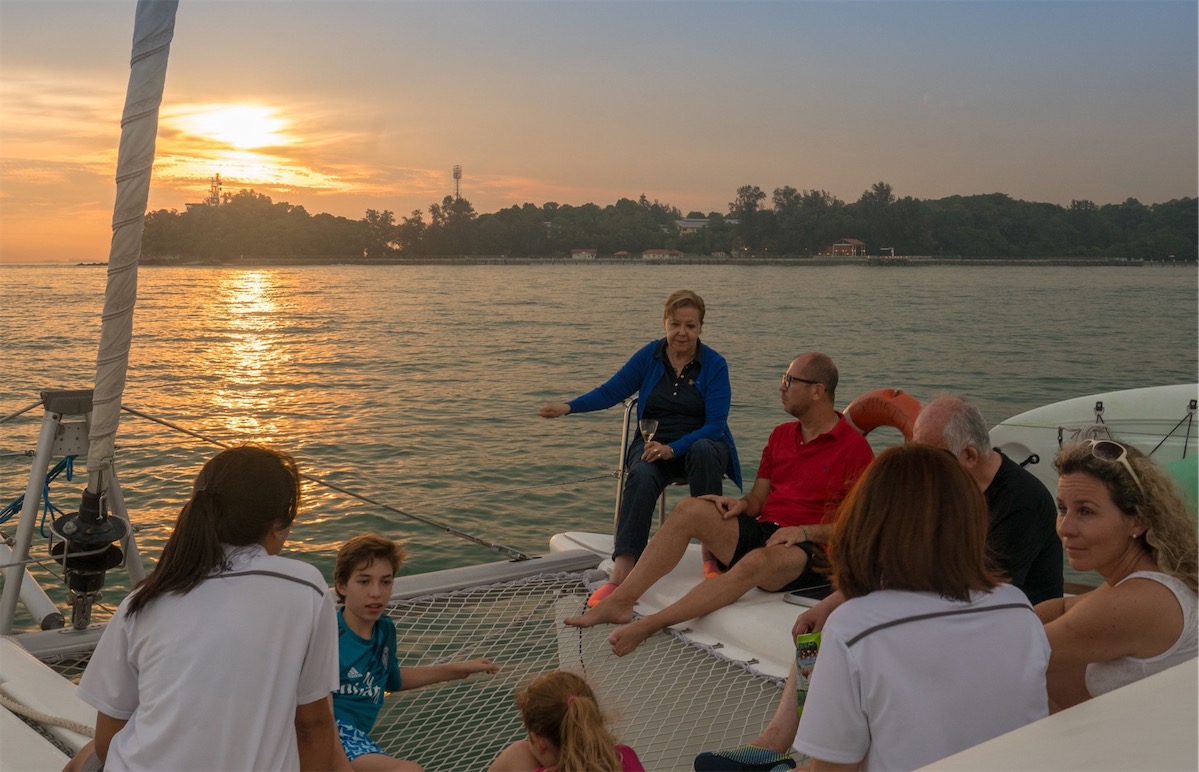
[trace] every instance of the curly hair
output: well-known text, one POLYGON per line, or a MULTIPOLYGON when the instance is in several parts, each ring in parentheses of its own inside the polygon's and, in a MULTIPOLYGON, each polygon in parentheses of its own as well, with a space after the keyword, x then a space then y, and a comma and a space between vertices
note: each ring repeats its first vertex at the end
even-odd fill
POLYGON ((620 757, 615 748, 617 742, 607 728, 605 716, 598 704, 593 690, 583 677, 568 671, 558 670, 540 676, 516 696, 516 703, 527 729, 553 744, 559 751, 558 769, 564 772, 620 772, 622 767, 620 757))
POLYGON ((1127 461, 1136 477, 1131 476, 1121 462, 1094 455, 1092 441, 1084 441, 1063 447, 1054 462, 1054 468, 1060 475, 1083 473, 1103 482, 1117 508, 1128 517, 1139 517, 1146 529, 1144 538, 1139 541, 1160 570, 1184 582, 1193 590, 1199 590, 1199 549, 1195 522, 1175 484, 1160 466, 1134 446, 1108 439, 1126 450, 1127 461))

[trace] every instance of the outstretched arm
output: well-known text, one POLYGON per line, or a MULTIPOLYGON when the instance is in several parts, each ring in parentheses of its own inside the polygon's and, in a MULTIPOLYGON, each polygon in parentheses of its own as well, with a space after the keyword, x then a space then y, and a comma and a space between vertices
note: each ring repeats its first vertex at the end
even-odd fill
POLYGON ((401 668, 401 690, 414 689, 436 683, 454 680, 460 680, 476 673, 488 673, 493 674, 499 671, 499 666, 484 657, 473 660, 421 667, 401 668))

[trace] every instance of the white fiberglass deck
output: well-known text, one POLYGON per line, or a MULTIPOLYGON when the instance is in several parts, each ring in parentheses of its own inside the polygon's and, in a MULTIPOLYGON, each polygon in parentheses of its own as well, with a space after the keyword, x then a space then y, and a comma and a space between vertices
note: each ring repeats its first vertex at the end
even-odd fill
MULTIPOLYGON (((794 643, 790 632, 795 619, 805 609, 783 600, 783 594, 752 590, 735 604, 671 627, 692 642, 716 648, 722 657, 750 664, 751 668, 767 676, 783 679, 787 677, 794 655, 794 643)), ((645 593, 635 609, 641 615, 650 615, 680 598, 703 580, 700 546, 692 543, 680 564, 645 593)), ((587 549, 606 558, 612 551, 612 537, 606 534, 568 532, 552 537, 550 547, 553 553, 574 549, 587 549)))

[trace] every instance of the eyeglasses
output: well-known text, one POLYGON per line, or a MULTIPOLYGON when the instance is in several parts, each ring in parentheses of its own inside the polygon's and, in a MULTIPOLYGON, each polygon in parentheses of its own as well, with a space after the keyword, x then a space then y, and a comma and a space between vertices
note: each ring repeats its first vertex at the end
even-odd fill
POLYGON ((1145 492, 1144 487, 1129 461, 1127 448, 1119 443, 1112 440, 1102 439, 1091 439, 1086 441, 1094 457, 1102 460, 1121 464, 1131 477, 1144 496, 1145 492))
POLYGON ((788 391, 794 382, 798 382, 813 385, 822 383, 819 381, 806 379, 793 376, 789 374, 785 374, 782 379, 782 387, 784 391, 788 391))

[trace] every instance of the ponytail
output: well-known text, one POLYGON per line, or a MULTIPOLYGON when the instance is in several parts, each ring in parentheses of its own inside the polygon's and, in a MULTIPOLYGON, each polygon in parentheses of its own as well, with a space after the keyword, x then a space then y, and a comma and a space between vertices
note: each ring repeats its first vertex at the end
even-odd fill
POLYGON ((605 772, 621 772, 621 760, 615 749, 615 740, 607 730, 602 712, 592 696, 572 695, 568 700, 560 731, 561 742, 559 746, 559 769, 563 772, 589 772, 596 769, 605 772))
POLYGON ((563 772, 620 772, 622 767, 621 759, 615 748, 616 740, 607 729, 605 717, 597 702, 593 691, 585 679, 569 671, 554 671, 538 678, 516 697, 517 705, 527 729, 550 742, 559 750, 558 767, 563 772))
POLYGON ((154 599, 169 593, 186 594, 220 568, 225 558, 223 545, 242 546, 261 542, 272 529, 291 525, 298 510, 299 477, 295 462, 289 455, 257 445, 243 445, 222 451, 207 462, 196 479, 191 498, 184 506, 155 568, 130 597, 126 612, 131 616, 142 610, 154 599))

